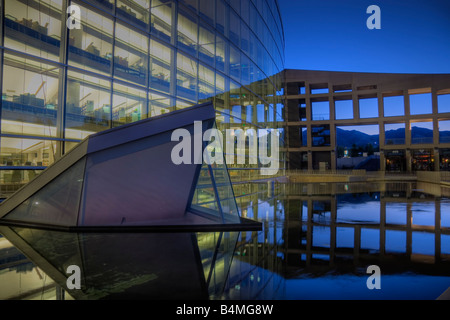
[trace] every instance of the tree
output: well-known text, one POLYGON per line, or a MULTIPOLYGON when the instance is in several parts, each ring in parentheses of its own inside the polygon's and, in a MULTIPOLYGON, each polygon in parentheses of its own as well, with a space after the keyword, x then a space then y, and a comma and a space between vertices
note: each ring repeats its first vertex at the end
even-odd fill
POLYGON ((374 155, 374 148, 372 144, 370 143, 368 146, 367 150, 368 154, 368 156, 370 156, 374 155))
POLYGON ((350 156, 353 157, 358 157, 358 149, 356 145, 357 144, 353 144, 351 149, 350 152, 350 156))

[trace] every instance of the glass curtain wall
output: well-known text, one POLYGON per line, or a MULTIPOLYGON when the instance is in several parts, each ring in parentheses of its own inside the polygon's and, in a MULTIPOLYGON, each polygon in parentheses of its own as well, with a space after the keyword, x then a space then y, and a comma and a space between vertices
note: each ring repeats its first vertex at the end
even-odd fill
MULTIPOLYGON (((0 18, 5 35, 0 41, 0 53, 3 63, 0 69, 2 95, 0 133, 0 153, 3 184, 23 184, 29 180, 27 170, 39 170, 49 165, 71 149, 89 134, 208 101, 213 101, 217 110, 219 130, 233 129, 254 130, 280 129, 283 125, 282 87, 281 72, 284 68, 284 36, 277 0, 271 0, 57 0, 4 0, 3 14, 0 18), (68 28, 68 6, 79 7, 79 19, 75 16, 69 17, 79 23, 77 27, 68 28), (12 179, 13 173, 23 178, 12 179)), ((260 168, 261 163, 247 160, 239 169, 260 168)), ((284 156, 280 155, 280 168, 284 168, 284 156)))

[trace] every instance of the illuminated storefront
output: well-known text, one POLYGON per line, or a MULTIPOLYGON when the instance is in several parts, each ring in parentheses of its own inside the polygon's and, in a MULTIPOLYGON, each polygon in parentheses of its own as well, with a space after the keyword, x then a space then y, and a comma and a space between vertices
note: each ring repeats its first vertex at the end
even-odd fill
POLYGON ((401 172, 406 170, 406 161, 405 150, 390 150, 385 152, 386 166, 386 171, 391 172, 401 172))
POLYGON ((435 162, 433 150, 431 149, 424 149, 420 150, 411 150, 411 154, 412 168, 413 171, 434 171, 434 162, 435 162))

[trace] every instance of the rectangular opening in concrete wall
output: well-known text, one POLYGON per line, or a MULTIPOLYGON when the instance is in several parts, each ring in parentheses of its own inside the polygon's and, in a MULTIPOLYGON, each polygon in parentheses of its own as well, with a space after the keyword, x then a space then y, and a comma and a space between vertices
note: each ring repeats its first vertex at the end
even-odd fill
POLYGON ((422 122, 412 122, 411 125, 411 143, 414 144, 432 144, 433 142, 433 122, 431 121, 424 121, 422 122))
POLYGON ((307 126, 300 126, 299 130, 300 138, 300 145, 303 147, 307 147, 308 145, 308 133, 307 126))
POLYGON ((260 102, 259 102, 256 107, 257 117, 257 122, 260 123, 264 123, 266 120, 266 114, 265 105, 260 102))
POLYGON ((291 170, 304 170, 308 169, 308 163, 307 152, 289 152, 288 154, 289 168, 291 170))
POLYGON ((314 147, 321 146, 329 146, 331 145, 330 132, 330 125, 321 125, 317 126, 312 126, 311 129, 312 146, 314 147))
POLYGON ((303 82, 288 82, 286 86, 287 88, 287 95, 299 95, 306 94, 306 90, 305 83, 303 82))
POLYGON ((352 85, 350 84, 345 84, 341 85, 334 85, 333 88, 333 92, 336 93, 347 92, 351 92, 352 90, 352 85))
POLYGON ((328 94, 329 92, 328 84, 326 83, 323 83, 319 84, 310 84, 310 93, 313 94, 328 94))
POLYGON ((313 170, 318 170, 322 171, 329 170, 331 167, 331 152, 329 151, 320 151, 318 152, 313 152, 312 155, 313 166, 313 170))
POLYGON ((284 111, 284 104, 282 103, 277 103, 276 108, 276 121, 279 122, 284 122, 284 116, 285 118, 284 111))
POLYGON ((394 91, 396 92, 391 92, 383 93, 384 112, 384 116, 387 117, 400 116, 404 116, 405 114, 404 100, 404 96, 402 91, 394 91))
POLYGON ((327 98, 321 98, 323 99, 318 98, 320 99, 311 99, 312 119, 313 121, 317 121, 330 120, 330 104, 327 98))
POLYGON ((442 143, 450 143, 450 120, 443 120, 439 121, 439 142, 442 143))
POLYGON ((422 89, 408 90, 410 102, 410 114, 413 115, 426 114, 430 114, 433 112, 432 107, 432 99, 431 88, 426 88, 422 89))
POLYGON ((379 116, 378 107, 378 99, 376 94, 371 94, 373 95, 362 95, 358 96, 359 104, 359 108, 360 118, 364 119, 365 118, 376 118, 379 116))
POLYGON ((299 111, 300 121, 307 121, 307 108, 305 99, 300 99, 299 102, 299 111))
POLYGON ((343 96, 341 97, 335 97, 334 99, 335 111, 335 119, 338 120, 348 119, 352 119, 354 118, 353 109, 353 104, 352 97, 350 96, 343 96))
POLYGON ((306 87, 304 82, 300 82, 302 83, 299 83, 298 88, 298 93, 302 95, 305 95, 306 93, 306 87))
POLYGON ((379 170, 379 126, 375 124, 373 125, 343 126, 336 127, 337 162, 337 169, 364 169, 370 171, 375 171, 379 170))
POLYGON ((302 140, 301 131, 299 126, 288 126, 287 128, 288 140, 288 144, 289 148, 300 148, 302 145, 302 140))
POLYGON ((441 113, 449 113, 450 111, 450 89, 443 89, 445 90, 440 90, 437 92, 438 108, 438 112, 441 113))
POLYGON ((405 134, 405 123, 387 123, 384 125, 385 133, 385 145, 401 145, 405 144, 406 135, 405 134))
POLYGON ((375 90, 377 89, 377 85, 367 85, 363 86, 358 86, 357 89, 358 91, 371 90, 375 90))

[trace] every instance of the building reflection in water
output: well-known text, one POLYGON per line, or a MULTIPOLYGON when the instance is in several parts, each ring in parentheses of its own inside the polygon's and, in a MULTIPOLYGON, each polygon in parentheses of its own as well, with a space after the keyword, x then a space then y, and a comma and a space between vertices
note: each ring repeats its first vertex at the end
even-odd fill
POLYGON ((311 299, 435 299, 450 286, 450 205, 448 190, 435 185, 415 183, 277 184, 265 183, 235 185, 235 193, 242 216, 263 222, 263 230, 259 232, 226 233, 82 234, 3 227, 0 231, 6 238, 0 238, 0 262, 1 298, 130 299, 311 299), (64 292, 67 275, 64 271, 71 264, 81 265, 83 291, 64 292), (366 272, 369 265, 378 265, 382 272, 382 290, 367 290, 366 281, 369 276, 366 272))
POLYGON ((263 184, 253 188, 254 195, 241 198, 240 205, 244 214, 264 222, 263 233, 242 234, 238 241, 237 255, 233 262, 225 296, 234 299, 435 299, 450 286, 450 205, 448 190, 431 184, 391 182, 393 183, 347 184, 278 184, 275 192, 268 190, 263 184), (366 272, 369 265, 377 265, 381 268, 385 286, 378 292, 367 290, 366 281, 369 276, 366 272))

